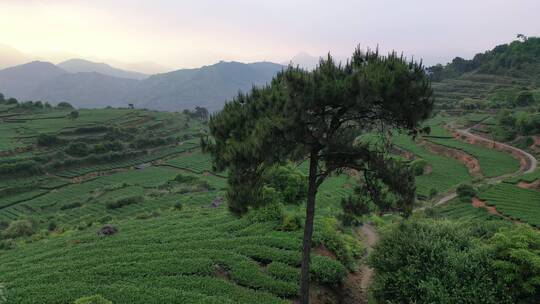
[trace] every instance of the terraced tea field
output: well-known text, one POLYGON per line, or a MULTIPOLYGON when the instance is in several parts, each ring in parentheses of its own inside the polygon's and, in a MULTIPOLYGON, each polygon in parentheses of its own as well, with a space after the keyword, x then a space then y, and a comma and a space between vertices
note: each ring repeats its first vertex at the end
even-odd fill
POLYGON ((425 197, 429 196, 433 189, 437 191, 437 193, 444 193, 450 189, 458 186, 459 184, 471 181, 472 177, 470 176, 466 167, 457 160, 447 157, 434 154, 422 147, 406 136, 395 136, 393 139, 393 143, 405 150, 428 162, 431 168, 431 172, 416 177, 417 193, 425 197))
POLYGON ((478 197, 489 205, 496 207, 497 211, 506 216, 515 220, 524 222, 540 228, 540 192, 533 190, 520 188, 512 184, 503 182, 493 186, 487 190, 479 193, 478 197))
POLYGON ((480 169, 485 177, 491 177, 500 176, 506 174, 513 173, 519 170, 520 166, 519 160, 515 159, 508 153, 503 152, 477 145, 463 142, 454 138, 450 132, 441 125, 444 122, 438 122, 438 123, 430 125, 431 133, 424 138, 433 143, 447 147, 460 150, 472 156, 478 160, 480 164, 480 169))
MULTIPOLYGON (((94 294, 100 294, 116 303, 285 303, 297 296, 300 259, 301 232, 283 232, 272 229, 277 223, 273 221, 257 222, 249 218, 237 219, 230 215, 225 208, 211 209, 201 203, 189 202, 182 212, 167 212, 156 218, 114 222, 120 231, 116 236, 102 239, 95 234, 95 229, 88 229, 53 238, 46 242, 37 242, 13 251, 3 252, 0 267, 0 281, 7 282, 8 297, 16 303, 72 303, 77 298, 94 294)), ((327 257, 313 256, 312 280, 324 284, 345 276, 346 270, 339 262, 327 257)))

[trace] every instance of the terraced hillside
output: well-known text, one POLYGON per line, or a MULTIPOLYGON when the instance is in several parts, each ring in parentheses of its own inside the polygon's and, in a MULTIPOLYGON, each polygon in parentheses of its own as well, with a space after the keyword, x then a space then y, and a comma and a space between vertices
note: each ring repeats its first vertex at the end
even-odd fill
MULTIPOLYGON (((208 156, 200 151, 198 133, 205 123, 187 114, 154 112, 126 109, 78 110, 78 116, 71 114, 75 109, 51 108, 22 109, 19 105, 2 113, 2 123, 14 144, 2 149, 0 160, 0 231, 5 240, 0 240, 0 282, 5 282, 8 300, 18 303, 72 303, 78 298, 99 294, 115 303, 284 303, 297 299, 301 242, 302 205, 284 207, 271 205, 268 209, 239 218, 230 214, 223 199, 226 173, 212 173, 208 156), (96 232, 106 225, 113 225, 119 231, 111 237, 98 236, 96 232)), ((340 210, 339 201, 352 192, 352 179, 344 175, 330 178, 321 188, 319 195, 320 205, 316 221, 315 243, 322 250, 313 256, 312 280, 321 288, 339 286, 349 272, 356 269, 357 260, 363 253, 362 244, 348 233, 340 230, 334 219, 340 210)))

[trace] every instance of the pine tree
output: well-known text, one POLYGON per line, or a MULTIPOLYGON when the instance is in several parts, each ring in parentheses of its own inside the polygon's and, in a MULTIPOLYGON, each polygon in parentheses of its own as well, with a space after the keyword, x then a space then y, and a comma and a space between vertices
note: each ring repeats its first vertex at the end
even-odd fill
MULTIPOLYGON (((211 117, 209 123, 210 137, 202 140, 204 149, 211 153, 215 170, 228 169, 227 199, 231 211, 240 215, 263 204, 261 194, 263 173, 273 165, 291 161, 296 162, 309 161, 309 170, 301 272, 301 303, 308 303, 310 254, 317 192, 319 187, 329 175, 348 169, 354 169, 364 173, 370 185, 384 185, 396 198, 395 210, 409 215, 415 198, 413 174, 398 161, 388 157, 385 151, 356 140, 360 135, 377 133, 387 135, 396 130, 404 130, 411 134, 418 132, 420 122, 428 118, 433 106, 432 89, 421 63, 409 62, 394 53, 382 56, 375 52, 356 49, 350 61, 343 65, 336 63, 330 55, 321 61, 316 69, 310 72, 290 66, 282 71, 265 87, 252 89, 249 94, 241 94, 226 104, 221 112, 211 117)), ((376 187, 367 187, 372 189, 376 197, 376 187)))

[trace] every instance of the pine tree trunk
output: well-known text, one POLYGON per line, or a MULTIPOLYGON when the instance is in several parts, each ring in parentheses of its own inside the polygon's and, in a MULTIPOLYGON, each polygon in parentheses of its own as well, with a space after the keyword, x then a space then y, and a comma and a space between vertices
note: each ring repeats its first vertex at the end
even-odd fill
POLYGON ((317 190, 317 169, 318 161, 316 153, 312 152, 310 159, 309 181, 309 185, 307 197, 306 214, 306 218, 304 228, 303 247, 301 271, 301 277, 300 300, 302 304, 309 304, 309 279, 310 257, 313 229, 315 206, 315 201, 317 190))

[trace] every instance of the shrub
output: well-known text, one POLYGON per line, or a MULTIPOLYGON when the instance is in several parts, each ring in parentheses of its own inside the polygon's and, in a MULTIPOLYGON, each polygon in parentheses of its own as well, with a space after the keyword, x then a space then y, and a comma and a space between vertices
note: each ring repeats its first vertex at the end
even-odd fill
POLYGON ((369 214, 372 210, 370 202, 371 201, 360 195, 355 195, 344 198, 341 199, 341 206, 343 211, 340 216, 342 221, 345 226, 355 226, 361 223, 359 217, 369 214))
POLYGON ((72 143, 66 148, 65 152, 71 156, 82 157, 86 156, 90 153, 90 149, 86 143, 80 142, 74 142, 76 143, 72 143))
POLYGON ((264 173, 263 182, 266 187, 275 189, 275 190, 280 196, 280 201, 286 204, 297 204, 303 201, 307 195, 307 179, 305 175, 290 165, 284 166, 275 166, 270 168, 264 173))
POLYGON ((342 282, 343 278, 347 275, 347 270, 340 262, 327 257, 319 256, 313 256, 311 261, 310 274, 310 279, 313 281, 318 282, 322 284, 332 285, 336 285, 342 282))
POLYGON ((357 258, 358 258, 363 254, 364 250, 363 246, 356 238, 348 236, 338 231, 338 223, 335 218, 327 217, 316 222, 316 227, 313 239, 314 246, 323 246, 335 254, 339 261, 350 270, 355 270, 357 258))
POLYGON ((55 231, 58 227, 56 223, 57 222, 52 221, 50 223, 49 221, 48 227, 48 231, 55 231))
POLYGON ((175 202, 174 209, 177 211, 181 211, 183 207, 183 204, 181 202, 177 202, 176 204, 175 202))
POLYGON ((408 220, 393 226, 382 235, 379 242, 370 256, 369 263, 375 270, 375 275, 372 286, 373 295, 376 301, 382 303, 477 303, 480 298, 483 303, 512 303, 506 295, 507 291, 496 284, 497 280, 493 278, 493 271, 490 253, 484 246, 480 246, 470 228, 463 223, 441 222, 426 220, 408 220))
POLYGON ((437 189, 433 188, 431 188, 429 192, 429 198, 431 198, 435 197, 438 193, 437 189))
POLYGON ((143 202, 144 198, 141 196, 134 196, 130 197, 124 198, 114 201, 108 201, 106 204, 106 208, 109 209, 116 209, 129 205, 143 202))
POLYGON ((288 214, 283 217, 282 222, 280 226, 280 230, 287 231, 294 231, 298 230, 303 227, 302 226, 302 218, 300 215, 296 214, 288 214))
POLYGON ((6 238, 15 238, 34 235, 32 234, 36 233, 34 225, 31 221, 27 220, 18 220, 10 223, 8 227, 4 230, 3 235, 6 238))
POLYGON ((68 203, 61 206, 60 205, 60 210, 67 210, 77 208, 82 206, 82 203, 80 202, 75 202, 71 203, 68 203))
POLYGON ((259 223, 275 221, 281 221, 284 215, 283 206, 280 204, 275 202, 260 208, 256 210, 252 210, 248 216, 251 222, 255 223, 259 223))
POLYGON ((521 91, 517 96, 514 102, 516 106, 527 106, 534 103, 535 101, 535 99, 533 95, 530 91, 521 91))
POLYGON ((526 226, 521 225, 516 228, 504 228, 493 236, 489 241, 490 250, 495 258, 491 261, 501 285, 513 298, 514 303, 539 303, 540 297, 540 234, 526 226))
POLYGON ((58 103, 56 107, 61 108, 63 108, 72 109, 73 107, 70 103, 66 102, 61 102, 59 103, 58 103))
POLYGON ((476 191, 473 187, 472 185, 466 184, 462 184, 458 186, 456 190, 458 197, 463 201, 470 201, 472 197, 473 197, 476 195, 476 191))
POLYGON ((412 171, 415 176, 419 176, 423 175, 428 164, 427 161, 426 161, 422 159, 417 159, 413 161, 412 161, 410 165, 412 171))
POLYGON ((9 222, 2 220, 0 220, 0 230, 4 230, 5 229, 9 226, 9 222))
POLYGON ((37 138, 37 144, 40 146, 50 146, 55 145, 61 143, 61 141, 56 135, 40 134, 39 134, 37 138))
POLYGON ((0 250, 9 250, 15 248, 15 242, 12 240, 0 240, 0 250))
POLYGON ((192 183, 198 180, 197 176, 187 175, 180 173, 175 177, 174 181, 181 183, 192 183))
POLYGON ((96 221, 99 222, 97 223, 103 224, 107 223, 111 221, 112 221, 112 217, 108 215, 103 217, 102 217, 96 221))
POLYGON ((95 295, 93 296, 85 297, 77 299, 74 303, 75 304, 112 304, 112 302, 104 298, 100 295, 95 295))

